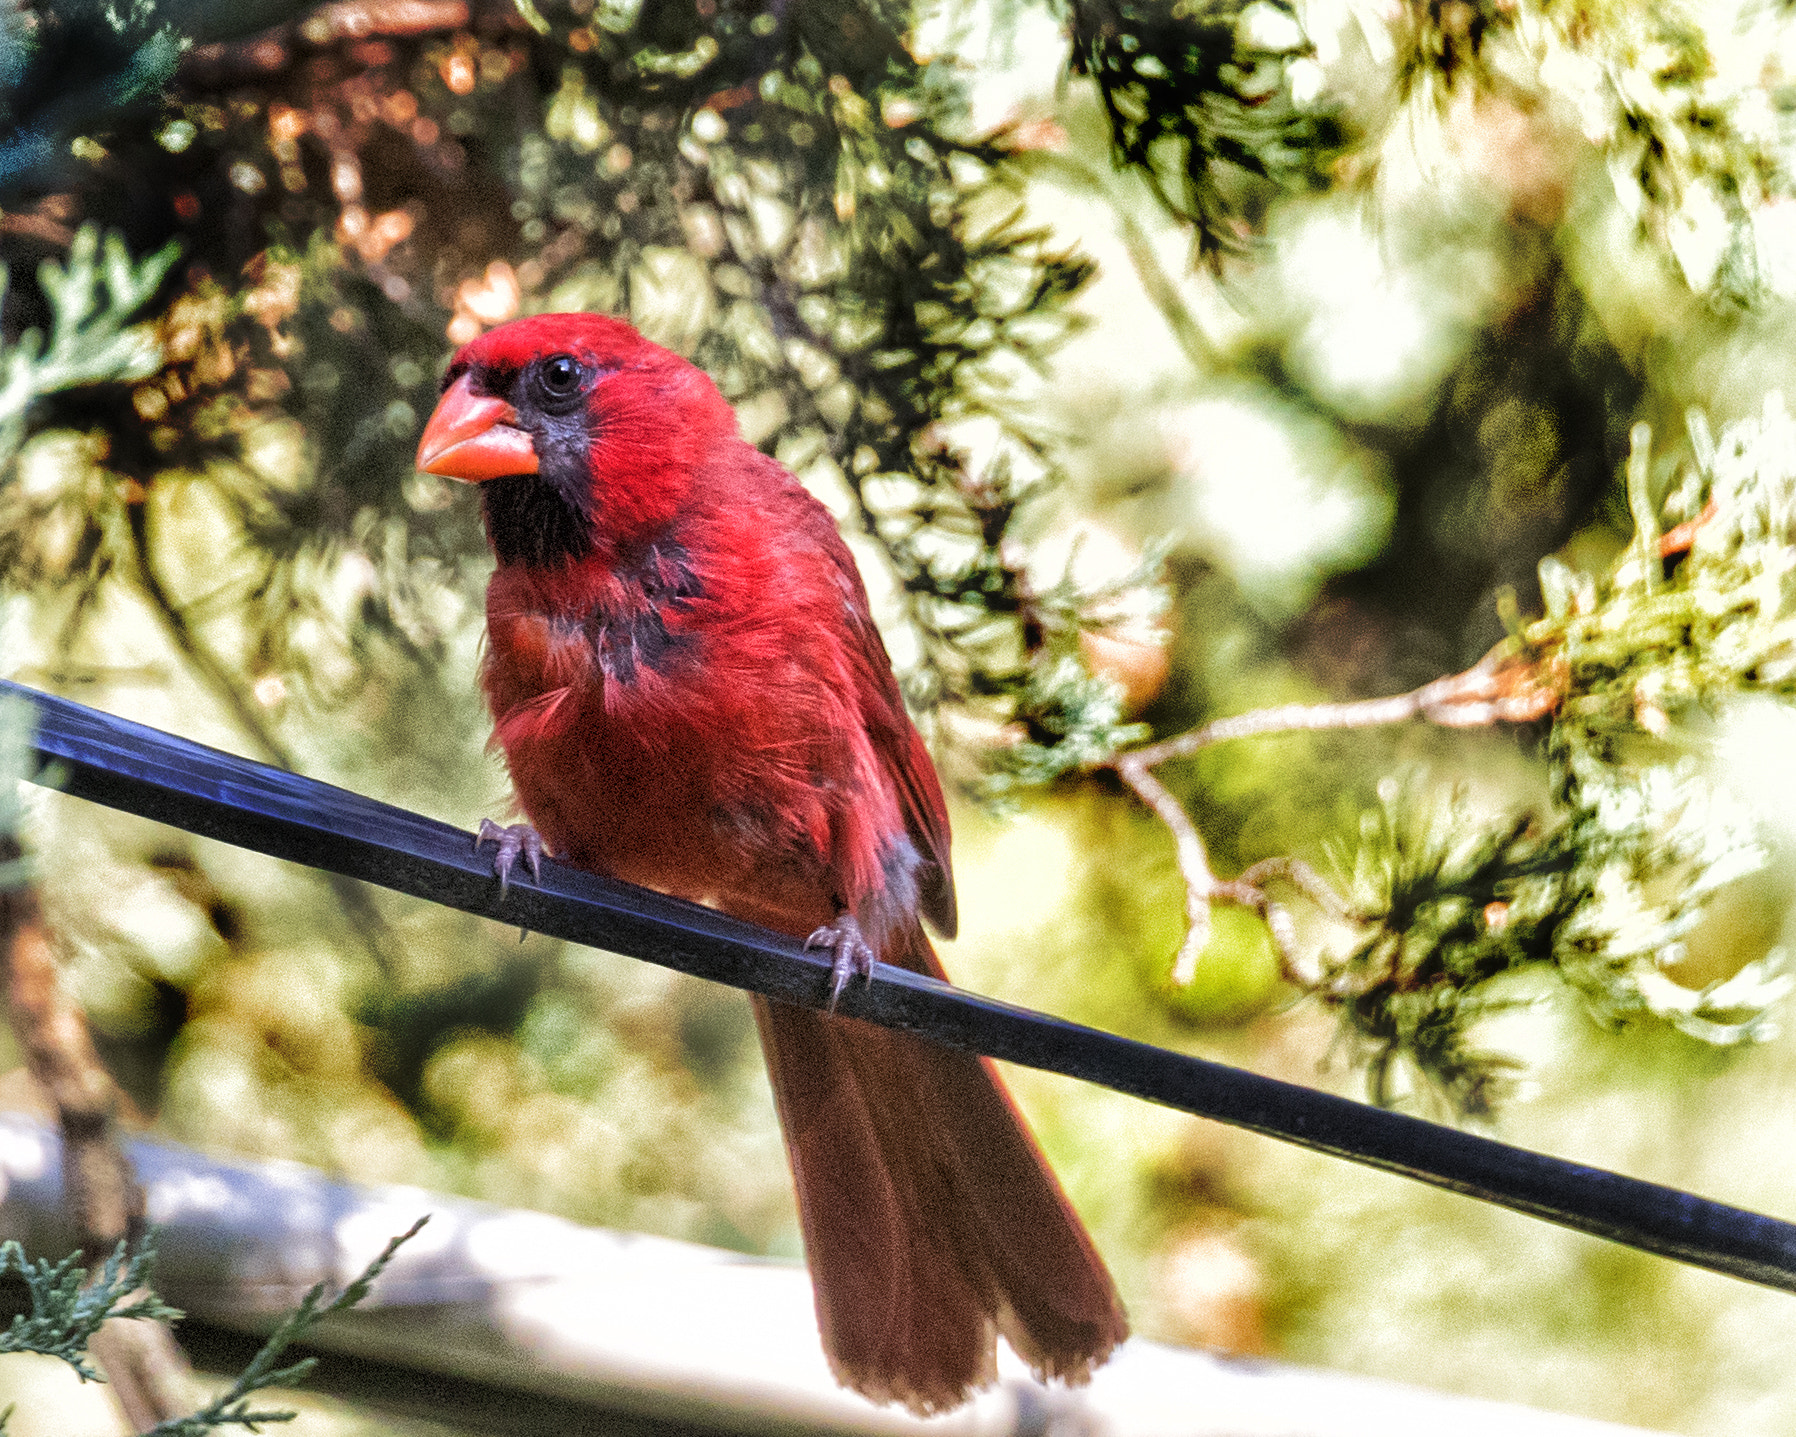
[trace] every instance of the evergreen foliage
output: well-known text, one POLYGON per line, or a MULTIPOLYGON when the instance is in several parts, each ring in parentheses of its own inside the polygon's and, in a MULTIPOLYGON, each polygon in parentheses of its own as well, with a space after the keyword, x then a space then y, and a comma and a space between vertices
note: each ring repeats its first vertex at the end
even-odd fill
POLYGON ((1548 965, 1582 993, 1598 1019, 1615 1024, 1650 1015, 1710 1044, 1743 1043, 1775 1031, 1770 1014, 1793 984, 1779 954, 1754 957, 1709 982, 1679 983, 1687 941, 1714 895, 1775 860, 1771 837, 1724 763, 1729 727, 1758 700, 1787 702, 1796 690, 1796 611, 1788 584, 1796 507, 1796 426, 1775 393, 1760 416, 1727 425, 1717 443, 1700 412, 1689 416, 1691 455, 1670 476, 1652 474, 1649 428, 1637 428, 1628 484, 1638 528, 1613 570, 1599 581, 1551 557, 1542 563, 1546 615, 1518 627, 1504 649, 1560 688, 1560 702, 1545 743, 1554 792, 1551 810, 1480 828, 1457 803, 1400 802, 1394 786, 1365 821, 1348 888, 1350 908, 1368 926, 1345 953, 1327 962, 1317 990, 1369 1061, 1371 1092, 1381 1102, 1392 1097, 1393 1065, 1407 1061, 1464 1113, 1488 1114, 1505 1063, 1473 1045, 1471 1024, 1505 999, 1501 979, 1529 966, 1548 965), (1685 526, 1676 555, 1661 558, 1661 512, 1685 526))
MULTIPOLYGON (((615 307, 710 370, 756 437, 806 478, 883 559, 892 582, 891 630, 910 699, 980 793, 1002 799, 1094 767, 1140 736, 1112 682, 1090 673, 1081 642, 1156 580, 1158 553, 1116 583, 1032 582, 1026 544, 1031 506, 1064 480, 1068 444, 1029 408, 1032 379, 1079 321, 1074 303, 1092 270, 1019 217, 1039 138, 1023 126, 973 133, 958 67, 912 43, 910 12, 892 5, 570 4, 475 6, 464 29, 401 25, 365 38, 322 11, 248 48, 215 42, 250 28, 199 5, 11 17, 12 102, 21 118, 103 71, 115 104, 71 107, 97 138, 75 148, 84 226, 6 311, 23 329, 0 375, 0 438, 68 428, 107 436, 50 483, 5 486, 3 567, 14 585, 62 595, 63 643, 75 643, 113 585, 136 591, 254 743, 278 759, 287 748, 247 689, 264 680, 323 710, 354 701, 372 673, 408 666, 428 693, 483 566, 470 511, 409 461, 444 345, 518 311, 615 307), (202 489, 234 538, 229 578, 185 600, 155 537, 160 493, 202 489), (141 106, 164 52, 191 51, 161 119, 146 124, 141 106), (209 617, 230 608, 246 631, 221 649, 209 617), (119 224, 148 257, 137 262, 94 222, 119 224)), ((1596 619, 1573 624, 1559 569, 1546 574, 1547 624, 1518 630, 1516 653, 1554 667, 1567 699, 1547 743, 1562 812, 1489 835, 1474 853, 1432 843, 1432 821, 1379 813, 1352 868, 1359 909, 1383 915, 1323 988, 1374 1054, 1374 1091, 1404 1056, 1474 1109, 1488 1101, 1466 1031, 1490 980, 1528 960, 1552 963, 1609 1012, 1670 1010, 1685 1029, 1731 1040, 1756 1031, 1751 1021, 1708 1023, 1709 1006, 1624 996, 1643 955, 1585 913, 1614 901, 1605 873, 1650 883, 1645 858, 1616 859, 1614 783, 1637 792, 1640 775, 1615 742, 1617 699, 1711 672, 1690 649, 1693 612, 1740 613, 1752 575, 1714 568, 1705 537, 1665 584, 1610 582, 1596 619), (1508 927, 1469 939, 1464 914, 1507 902, 1508 927)), ((1396 24, 1391 70, 1398 100, 1446 114, 1466 93, 1507 96, 1532 86, 1575 111, 1640 226, 1703 295, 1748 304, 1776 274, 1769 202, 1786 190, 1784 98, 1718 61, 1709 33, 1653 9, 1584 28, 1554 6, 1418 6, 1396 24)), ((1072 3, 1065 10, 1071 72, 1093 78, 1117 165, 1135 171, 1210 264, 1245 253, 1280 196, 1365 183, 1390 119, 1329 94, 1323 57, 1286 4, 1072 3)), ((0 177, 21 198, 43 185, 34 160, 0 177)), ((1695 918, 1692 906, 1664 919, 1665 943, 1695 918)))
POLYGON ((254 1409, 249 1402, 256 1393, 275 1387, 291 1387, 303 1382, 318 1363, 309 1356, 284 1366, 278 1365, 287 1348, 303 1339, 325 1319, 361 1304, 401 1246, 423 1227, 428 1218, 421 1218, 410 1229, 390 1240, 379 1255, 335 1296, 326 1300, 324 1283, 313 1286, 293 1311, 285 1315, 245 1368, 226 1390, 192 1415, 167 1420, 152 1428, 147 1437, 197 1437, 232 1426, 254 1432, 260 1424, 291 1421, 297 1414, 288 1409, 254 1409))
MULTIPOLYGON (((1044 12, 1020 0, 931 12, 891 0, 578 0, 343 6, 270 5, 241 27, 201 0, 151 6, 0 10, 12 149, 0 149, 0 252, 14 276, 0 309, 0 571, 63 684, 107 677, 103 629, 123 610, 151 614, 182 667, 171 679, 259 753, 468 819, 498 801, 469 680, 486 560, 473 508, 411 463, 447 349, 513 314, 576 307, 617 311, 712 372, 757 441, 830 503, 868 573, 907 693, 954 781, 1005 805, 1078 784, 1092 805, 1129 803, 1099 770, 1123 748, 1261 704, 1408 689, 1489 649, 1554 701, 1517 739, 1544 778, 1538 802, 1424 778, 1400 777, 1393 747, 1236 745, 1175 781, 1222 875, 1334 847, 1349 927, 1308 982, 1384 1102, 1431 1092, 1457 1112, 1490 1115, 1512 1072, 1478 1024, 1561 983, 1605 1025, 1652 1023, 1727 1049, 1768 1034, 1784 986, 1774 934, 1721 962, 1695 956, 1714 910, 1780 865, 1779 838, 1728 770, 1739 732, 1790 706, 1791 424, 1763 395, 1796 284, 1788 8, 1448 0, 1328 17, 1278 0, 1064 0, 1056 117, 976 118, 974 75, 952 52, 955 24, 1021 33, 1044 12), (1200 534, 1159 442, 1162 392, 1120 416, 1039 402, 1102 295, 1092 261, 1044 227, 1041 185, 1114 211, 1122 255, 1190 364, 1173 397, 1252 407, 1316 448, 1330 485, 1358 464, 1388 511, 1283 608, 1252 593, 1245 561, 1200 534), (1391 400, 1328 382, 1303 338, 1342 296, 1279 255, 1315 214, 1372 213, 1387 259, 1461 327, 1445 359, 1417 347, 1391 400), (1139 502, 1139 553, 1104 580, 1035 550, 1056 503, 1139 502), (1094 657, 1103 638, 1157 603, 1172 621, 1172 680, 1141 708, 1094 657), (1718 417, 1664 437, 1692 402, 1718 417), (1163 259, 1185 249, 1202 288, 1163 259)), ((235 1023, 305 1103, 349 1083, 469 1187, 518 1158, 492 1092, 589 1113, 621 1083, 682 1114, 677 1142, 630 1131, 591 1205, 531 1167, 483 1194, 553 1198, 601 1221, 700 1210, 689 1236, 763 1246, 775 1219, 743 1215, 668 1158, 735 1121, 748 1026, 705 997, 590 998, 586 977, 481 948, 460 928, 399 945, 368 900, 319 947, 370 949, 380 963, 331 972, 320 1001, 354 1078, 290 1063, 287 1005, 134 957, 153 1076, 181 1033, 235 1023), (408 952, 453 953, 434 980, 404 975, 408 952)), ((283 996, 291 986, 239 896, 185 852, 150 858, 224 955, 283 996)), ((1180 1001, 1142 984, 1080 1016, 1182 1021, 1180 1001)), ((1129 881, 1123 931, 1160 935, 1174 887, 1129 881)), ((1147 872, 1156 853, 1145 838, 1115 860, 1147 872)))
MULTIPOLYGON (((35 328, 26 330, 0 359, 0 455, 9 460, 18 450, 30 407, 44 396, 88 385, 129 382, 145 378, 160 368, 162 356, 151 325, 131 322, 147 305, 175 260, 179 249, 172 241, 155 255, 134 263, 117 234, 108 234, 102 244, 94 226, 83 226, 74 239, 66 268, 48 259, 38 268, 38 286, 52 311, 48 334, 35 328)), ((0 304, 4 303, 8 275, 0 265, 0 304)))
POLYGON ((91 1280, 77 1253, 56 1261, 27 1258, 17 1242, 0 1243, 0 1281, 16 1276, 24 1282, 31 1312, 18 1314, 0 1336, 0 1354, 28 1352, 60 1358, 86 1381, 102 1380, 85 1355, 88 1341, 106 1320, 176 1321, 182 1315, 148 1291, 154 1274, 155 1249, 148 1238, 132 1250, 122 1241, 91 1280))
POLYGON ((1340 116, 1318 100, 1323 76, 1295 8, 1281 0, 1232 0, 1209 4, 1130 0, 1069 0, 1072 69, 1095 80, 1108 117, 1116 162, 1136 169, 1164 208, 1189 225, 1197 254, 1213 262, 1243 249, 1270 200, 1285 191, 1327 188, 1332 167, 1348 146, 1340 116))
MULTIPOLYGON (((85 1381, 104 1381, 87 1357, 87 1343, 104 1322, 111 1320, 179 1321, 183 1314, 162 1301, 151 1289, 156 1259, 155 1235, 152 1231, 132 1249, 122 1242, 91 1277, 76 1253, 58 1261, 27 1258, 16 1241, 0 1244, 0 1281, 17 1275, 26 1287, 31 1312, 17 1315, 0 1337, 0 1355, 27 1352, 60 1358, 85 1381)), ((262 1424, 289 1422, 298 1414, 289 1409, 254 1409, 249 1399, 268 1388, 299 1386, 318 1363, 314 1357, 279 1366, 283 1353, 329 1317, 361 1304, 401 1246, 421 1229, 427 1219, 420 1219, 410 1230, 395 1237, 359 1275, 327 1301, 325 1284, 316 1284, 293 1311, 284 1316, 242 1372, 221 1394, 192 1414, 163 1421, 149 1430, 148 1437, 196 1437, 234 1427, 253 1432, 262 1424)), ((10 1409, 0 1416, 0 1433, 4 1433, 10 1409)))

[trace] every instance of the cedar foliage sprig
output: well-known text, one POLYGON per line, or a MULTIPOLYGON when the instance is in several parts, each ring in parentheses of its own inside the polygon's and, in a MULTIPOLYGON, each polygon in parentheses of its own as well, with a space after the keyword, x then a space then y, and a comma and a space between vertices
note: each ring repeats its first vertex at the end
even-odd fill
MULTIPOLYGON (((51 395, 83 386, 138 381, 157 371, 164 360, 153 324, 139 318, 178 256, 180 246, 172 241, 153 254, 134 261, 118 234, 101 235, 91 223, 76 233, 65 265, 46 259, 38 268, 37 284, 51 311, 48 327, 28 329, 0 353, 0 466, 15 453, 24 434, 30 406, 51 395)), ((10 277, 6 266, 0 263, 0 305, 4 304, 10 277)))
MULTIPOLYGON (((108 1320, 179 1321, 184 1313, 164 1303, 151 1289, 156 1261, 156 1235, 152 1230, 132 1248, 122 1241, 92 1278, 76 1253, 57 1261, 27 1258, 17 1242, 0 1243, 0 1281, 16 1274, 25 1284, 31 1311, 17 1315, 0 1335, 0 1355, 27 1352, 56 1357, 69 1365, 84 1381, 105 1381, 86 1356, 88 1342, 108 1320)), ((395 1236, 355 1279, 327 1301, 325 1283, 316 1284, 268 1337, 246 1367, 220 1395, 191 1415, 167 1419, 149 1430, 148 1437, 198 1437, 230 1426, 253 1431, 261 1424, 289 1422, 298 1415, 290 1409, 253 1409, 249 1398, 266 1389, 299 1385, 318 1364, 315 1357, 280 1366, 281 1355, 331 1316, 361 1304, 400 1248, 429 1221, 425 1216, 404 1233, 395 1236)), ((8 1411, 0 1416, 0 1434, 5 1433, 8 1411)))
POLYGON ((86 1357, 87 1344, 103 1323, 110 1319, 176 1321, 183 1315, 150 1292, 156 1258, 153 1240, 147 1236, 134 1247, 121 1241, 91 1280, 78 1252, 58 1260, 29 1259, 16 1241, 0 1242, 0 1281, 16 1276, 24 1283, 31 1311, 15 1315, 8 1327, 0 1333, 0 1354, 27 1352, 55 1357, 67 1363, 84 1381, 103 1380, 86 1357))
POLYGON ((333 1298, 325 1300, 326 1284, 315 1284, 294 1310, 285 1316, 232 1384, 204 1407, 189 1416, 169 1419, 152 1428, 146 1437, 197 1437, 229 1426, 254 1431, 259 1424, 290 1421, 298 1414, 288 1409, 260 1410, 251 1407, 248 1400, 256 1393, 272 1387, 293 1386, 305 1380, 318 1363, 316 1358, 306 1357, 285 1366, 278 1365, 285 1349, 302 1340, 328 1317, 360 1305, 403 1244, 417 1234, 429 1219, 427 1215, 390 1241, 368 1266, 333 1298))

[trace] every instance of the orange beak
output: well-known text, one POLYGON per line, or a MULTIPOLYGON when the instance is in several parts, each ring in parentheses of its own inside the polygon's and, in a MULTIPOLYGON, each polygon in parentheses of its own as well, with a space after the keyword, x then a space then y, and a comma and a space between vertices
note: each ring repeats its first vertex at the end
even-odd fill
POLYGON ((422 433, 417 454, 417 467, 424 472, 470 482, 538 472, 539 464, 530 434, 515 426, 516 410, 500 398, 474 394, 471 376, 465 373, 445 392, 422 433))

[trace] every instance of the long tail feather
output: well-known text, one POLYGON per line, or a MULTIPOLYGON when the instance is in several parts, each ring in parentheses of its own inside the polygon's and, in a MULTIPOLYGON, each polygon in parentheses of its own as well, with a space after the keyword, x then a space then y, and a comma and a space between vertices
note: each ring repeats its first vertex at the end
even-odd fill
MULTIPOLYGON (((896 1401, 921 1414, 952 1408, 995 1376, 995 1334, 1000 1331, 1040 1375, 1081 1383, 1127 1334, 1127 1323, 1111 1277, 988 1062, 868 1024, 756 999, 756 1012, 790 1156, 824 1347, 837 1378, 876 1401, 896 1401)), ((919 926, 902 958, 906 965, 942 977, 939 963, 919 926)))

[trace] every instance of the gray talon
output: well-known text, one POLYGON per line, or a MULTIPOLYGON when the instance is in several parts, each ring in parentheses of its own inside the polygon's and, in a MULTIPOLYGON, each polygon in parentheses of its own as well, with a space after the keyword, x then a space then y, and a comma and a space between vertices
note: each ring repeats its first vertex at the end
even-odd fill
POLYGON ((822 948, 832 951, 832 983, 828 1010, 833 1012, 841 995, 853 977, 858 976, 871 981, 876 956, 864 936, 856 919, 850 913, 843 913, 831 923, 819 927, 810 934, 805 943, 806 950, 822 948))
POLYGON ((540 867, 544 849, 540 835, 529 824, 501 825, 489 819, 482 819, 475 838, 476 852, 490 841, 496 845, 493 870, 500 880, 500 894, 502 901, 508 889, 510 873, 521 853, 528 864, 534 881, 541 882, 540 867))

